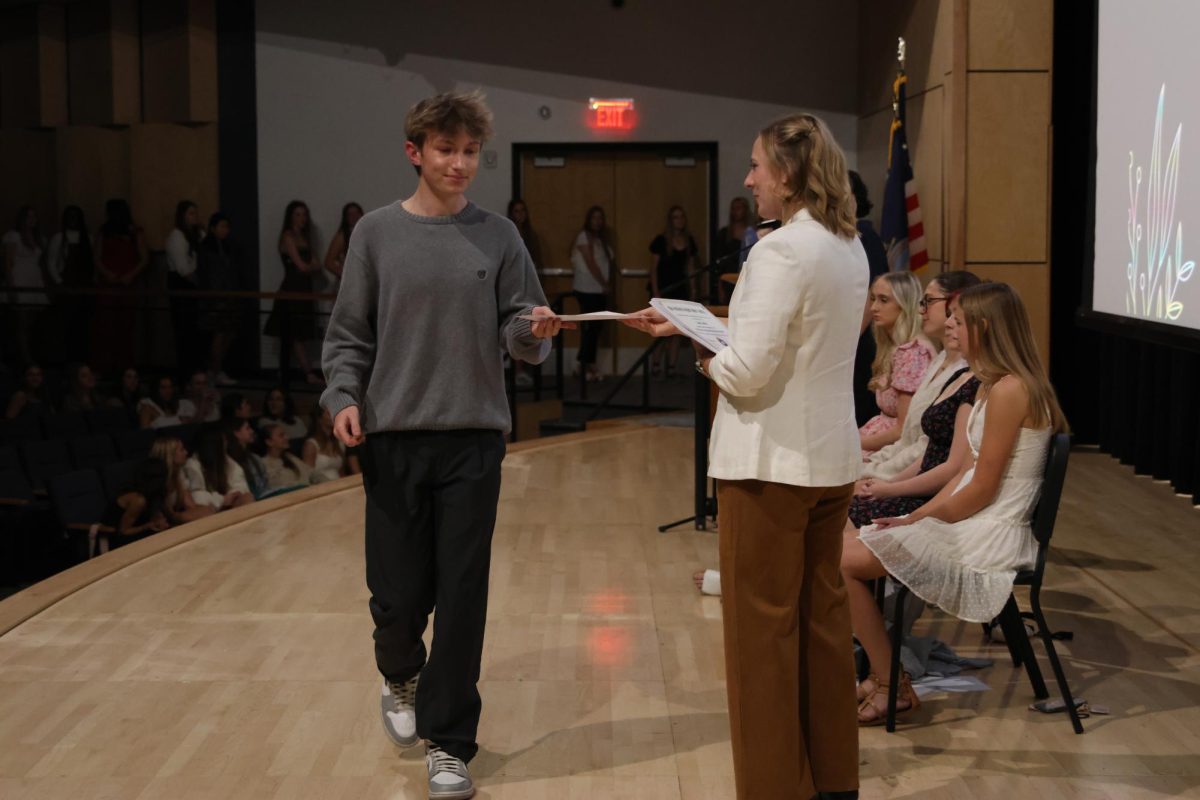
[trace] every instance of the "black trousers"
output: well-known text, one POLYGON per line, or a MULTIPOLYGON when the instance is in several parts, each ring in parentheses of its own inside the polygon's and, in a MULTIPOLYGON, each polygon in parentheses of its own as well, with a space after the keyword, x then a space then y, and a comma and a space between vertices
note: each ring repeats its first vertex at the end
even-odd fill
MULTIPOLYGON (((583 322, 580 328, 580 345, 577 358, 580 363, 586 366, 595 364, 597 355, 597 346, 602 330, 600 324, 595 322, 583 322)), ((580 307, 581 313, 591 313, 604 310, 606 303, 606 295, 602 293, 588 293, 575 291, 574 294, 580 307)))
POLYGON ((416 702, 417 734, 467 762, 477 753, 476 735, 482 707, 478 689, 487 605, 490 558, 505 446, 502 433, 492 430, 372 432, 361 449, 366 497, 366 567, 378 670, 390 681, 403 682, 420 673, 416 702), (430 614, 436 609, 432 646, 428 654, 422 639, 430 614))

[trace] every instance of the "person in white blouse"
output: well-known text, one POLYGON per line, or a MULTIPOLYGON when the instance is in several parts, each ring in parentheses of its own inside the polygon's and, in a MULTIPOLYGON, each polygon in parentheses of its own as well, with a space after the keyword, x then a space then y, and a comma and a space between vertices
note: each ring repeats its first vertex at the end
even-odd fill
POLYGON ((196 452, 188 458, 183 467, 184 482, 194 501, 218 511, 240 506, 253 502, 255 498, 248 485, 243 468, 228 455, 225 434, 219 425, 209 423, 201 430, 196 443, 196 452))
MULTIPOLYGON (((197 258, 200 244, 205 233, 200 221, 199 209, 191 200, 183 200, 177 203, 174 226, 167 236, 164 247, 168 264, 167 287, 170 291, 193 291, 197 289, 197 258)), ((170 296, 169 301, 174 334, 181 361, 188 367, 202 363, 201 349, 197 342, 197 300, 195 296, 170 296)))
MULTIPOLYGON (((867 256, 855 232, 855 208, 844 155, 823 121, 809 114, 791 114, 771 123, 755 138, 747 181, 762 214, 786 221, 752 249, 728 307, 730 345, 718 354, 702 353, 696 366, 721 390, 711 441, 709 476, 717 478, 727 686, 737 798, 858 796, 858 736, 848 600, 840 569, 842 531, 861 461, 852 390, 853 365, 869 275, 867 256)), ((648 308, 629 324, 659 337, 679 333, 663 316, 648 308)))

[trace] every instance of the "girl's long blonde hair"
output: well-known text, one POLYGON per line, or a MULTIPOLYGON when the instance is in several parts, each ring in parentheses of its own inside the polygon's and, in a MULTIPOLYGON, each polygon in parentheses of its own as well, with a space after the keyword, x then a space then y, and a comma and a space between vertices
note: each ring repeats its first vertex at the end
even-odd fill
POLYGON ((167 467, 166 495, 169 505, 171 501, 178 502, 184 488, 182 468, 176 462, 176 453, 183 444, 179 438, 168 436, 160 436, 153 441, 150 453, 150 457, 162 460, 167 467))
POLYGON ((986 389, 1006 375, 1012 375, 1024 385, 1029 396, 1029 414, 1036 428, 1050 427, 1056 432, 1066 432, 1068 425, 1037 349, 1024 305, 1011 285, 1000 282, 988 282, 967 288, 957 295, 969 336, 970 361, 975 374, 986 389))
POLYGON ((760 131, 760 140, 773 172, 782 179, 779 184, 787 192, 782 196, 785 221, 802 208, 808 210, 812 217, 832 233, 845 239, 856 236, 856 204, 851 188, 845 156, 826 125, 819 117, 805 113, 794 113, 777 119, 760 131))
POLYGON ((922 331, 922 323, 919 305, 923 291, 921 281, 910 271, 884 273, 876 279, 886 281, 901 312, 889 333, 877 326, 873 326, 873 333, 876 345, 876 354, 872 364, 872 376, 867 387, 873 390, 884 390, 890 385, 893 355, 898 347, 916 339, 922 331))

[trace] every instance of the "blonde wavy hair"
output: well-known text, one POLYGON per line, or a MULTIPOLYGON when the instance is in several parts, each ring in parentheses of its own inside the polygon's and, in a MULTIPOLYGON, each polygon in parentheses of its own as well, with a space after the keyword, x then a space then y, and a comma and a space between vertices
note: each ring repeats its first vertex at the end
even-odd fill
POLYGON ((826 125, 819 117, 805 113, 796 113, 779 118, 760 131, 760 139, 764 152, 773 172, 782 179, 781 184, 786 190, 782 197, 784 214, 787 219, 801 209, 807 209, 812 217, 832 233, 843 238, 856 237, 856 204, 851 188, 845 156, 826 125))
POLYGON ((176 463, 176 454, 183 445, 182 441, 176 437, 166 436, 160 436, 153 441, 150 452, 150 457, 163 461, 167 469, 167 475, 166 498, 170 501, 177 501, 182 494, 184 487, 182 468, 176 463))
POLYGON ((1017 294, 1010 285, 1000 282, 987 282, 963 290, 955 298, 962 311, 969 337, 970 362, 974 373, 985 388, 989 388, 1006 375, 1012 375, 1024 385, 1029 396, 1029 414, 1036 428, 1050 427, 1056 432, 1067 432, 1068 425, 1035 344, 1025 307, 1017 294))
POLYGON ((892 367, 892 358, 897 348, 918 338, 922 330, 922 322, 919 305, 923 292, 921 281, 910 271, 886 273, 876 278, 875 283, 886 281, 901 312, 889 333, 877 326, 873 326, 873 333, 876 345, 876 354, 872 364, 872 376, 867 387, 873 390, 883 390, 889 386, 892 367))

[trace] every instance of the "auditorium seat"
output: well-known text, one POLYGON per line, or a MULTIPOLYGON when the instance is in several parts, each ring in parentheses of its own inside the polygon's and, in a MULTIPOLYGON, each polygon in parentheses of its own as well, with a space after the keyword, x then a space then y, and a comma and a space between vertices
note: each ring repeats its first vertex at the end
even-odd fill
POLYGON ((111 433, 132 429, 133 422, 125 408, 109 407, 102 407, 83 412, 89 429, 93 433, 111 433))
POLYGON ((106 496, 111 500, 115 500, 119 493, 131 484, 137 465, 141 459, 131 459, 108 464, 102 470, 102 481, 106 496))
POLYGON ((79 413, 65 413, 63 414, 51 414, 43 416, 42 421, 43 435, 45 439, 69 439, 89 434, 88 427, 83 415, 79 413))
POLYGON ((117 447, 118 457, 122 459, 139 459, 148 456, 155 437, 158 432, 152 429, 132 429, 118 432, 112 435, 117 447))
POLYGON ((118 457, 116 447, 111 436, 106 433, 96 433, 71 439, 68 443, 75 469, 101 468, 107 464, 116 461, 118 457))
POLYGON ((73 466, 66 442, 57 439, 38 442, 28 442, 20 446, 20 450, 26 476, 35 493, 46 493, 47 483, 51 477, 73 470, 73 466))

